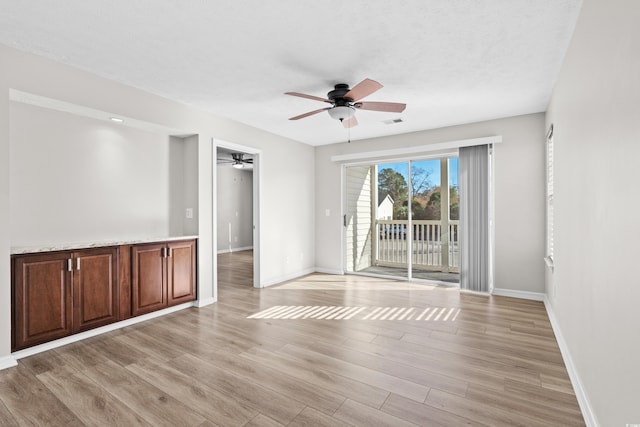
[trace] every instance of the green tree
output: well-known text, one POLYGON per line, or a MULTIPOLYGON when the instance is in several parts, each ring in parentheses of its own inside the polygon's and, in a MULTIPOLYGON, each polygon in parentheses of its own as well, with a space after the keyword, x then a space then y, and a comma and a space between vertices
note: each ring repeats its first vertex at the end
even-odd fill
POLYGON ((450 189, 450 220, 459 220, 459 192, 457 186, 451 186, 450 189))
MULTIPOLYGON (((433 192, 429 195, 429 200, 425 209, 425 213, 426 219, 433 220, 441 220, 441 187, 434 187, 433 192)), ((450 187, 449 192, 450 193, 449 200, 449 219, 454 220, 459 220, 459 193, 457 187, 450 187)))
POLYGON ((425 213, 426 219, 431 220, 441 220, 441 196, 440 187, 434 187, 429 197, 429 200, 425 209, 425 213))
POLYGON ((393 215, 393 219, 406 219, 407 217, 406 201, 408 196, 408 186, 404 176, 390 168, 383 168, 378 173, 378 190, 381 197, 387 194, 394 200, 393 215))

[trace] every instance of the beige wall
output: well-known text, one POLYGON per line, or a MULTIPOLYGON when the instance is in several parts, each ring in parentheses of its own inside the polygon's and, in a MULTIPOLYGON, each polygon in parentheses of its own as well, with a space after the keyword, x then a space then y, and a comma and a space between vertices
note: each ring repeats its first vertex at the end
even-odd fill
POLYGON ((323 271, 342 272, 341 211, 342 196, 340 164, 331 161, 331 156, 401 148, 498 135, 502 136, 503 142, 495 146, 495 288, 529 292, 544 292, 544 271, 543 267, 544 241, 544 114, 533 114, 510 118, 374 139, 316 147, 316 204, 317 210, 316 233, 316 265, 323 271), (327 208, 331 215, 324 215, 327 208))
POLYGON ((0 272, 0 363, 10 352, 10 282, 9 251, 12 244, 10 236, 10 180, 24 178, 18 171, 13 171, 9 165, 10 137, 9 88, 84 107, 181 131, 181 134, 198 134, 197 151, 198 155, 197 172, 198 182, 197 219, 200 238, 198 259, 199 297, 203 299, 215 297, 213 286, 216 258, 213 225, 216 202, 213 190, 216 169, 213 145, 213 137, 256 148, 261 151, 262 198, 261 224, 263 233, 260 241, 262 258, 261 283, 272 283, 313 269, 315 257, 314 238, 314 151, 312 147, 271 134, 123 85, 99 77, 71 67, 0 45, 0 119, 0 228, 0 272), (270 202, 281 199, 286 191, 287 205, 270 202), (289 262, 282 262, 283 253, 288 257, 289 262))
POLYGON ((638 362, 640 351, 640 319, 638 305, 640 301, 640 283, 634 267, 640 258, 640 201, 638 187, 640 180, 640 31, 640 2, 633 0, 587 1, 583 5, 576 29, 554 90, 547 116, 547 126, 554 124, 555 164, 555 269, 547 277, 547 291, 551 306, 574 367, 581 389, 597 423, 603 426, 622 426, 640 422, 640 368, 638 362))

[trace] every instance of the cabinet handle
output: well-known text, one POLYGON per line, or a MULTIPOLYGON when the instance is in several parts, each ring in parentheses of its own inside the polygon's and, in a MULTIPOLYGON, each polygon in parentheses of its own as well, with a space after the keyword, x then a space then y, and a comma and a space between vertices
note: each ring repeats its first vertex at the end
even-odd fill
POLYGON ((165 258, 167 257, 167 249, 168 248, 164 247, 162 249, 162 257, 165 258))
POLYGON ((76 257, 76 269, 79 270, 80 270, 80 268, 81 262, 79 256, 77 259, 76 257))
POLYGON ((170 246, 168 249, 168 257, 172 257, 172 249, 170 246))
POLYGON ((67 270, 70 272, 74 271, 73 270, 73 263, 71 258, 70 257, 67 261, 67 270))

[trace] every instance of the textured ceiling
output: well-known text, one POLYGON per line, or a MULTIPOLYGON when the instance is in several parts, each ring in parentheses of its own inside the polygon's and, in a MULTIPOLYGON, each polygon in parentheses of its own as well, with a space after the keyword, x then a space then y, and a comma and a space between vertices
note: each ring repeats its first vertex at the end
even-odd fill
POLYGON ((68 0, 62 1, 0 0, 0 43, 59 61, 292 139, 316 145, 395 134, 536 112, 545 111, 579 12, 582 0, 330 0, 326 1, 292 0, 68 0), (385 86, 365 100, 407 103, 407 109, 401 114, 361 111, 356 112, 360 125, 348 131, 324 113, 294 122, 287 118, 326 106, 321 102, 282 95, 289 90, 325 97, 337 82, 354 85, 366 77, 379 81, 385 86), (384 123, 402 117, 401 124, 384 123))

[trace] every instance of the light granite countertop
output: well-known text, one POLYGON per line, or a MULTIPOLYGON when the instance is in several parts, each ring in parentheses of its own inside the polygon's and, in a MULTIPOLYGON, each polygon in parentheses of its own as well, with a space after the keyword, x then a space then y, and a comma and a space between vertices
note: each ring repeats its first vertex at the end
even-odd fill
POLYGON ((47 244, 28 246, 19 246, 11 247, 10 254, 14 255, 57 251, 83 249, 134 244, 186 240, 193 239, 197 239, 198 235, 190 235, 188 236, 154 237, 125 240, 108 240, 88 242, 63 243, 47 244))

